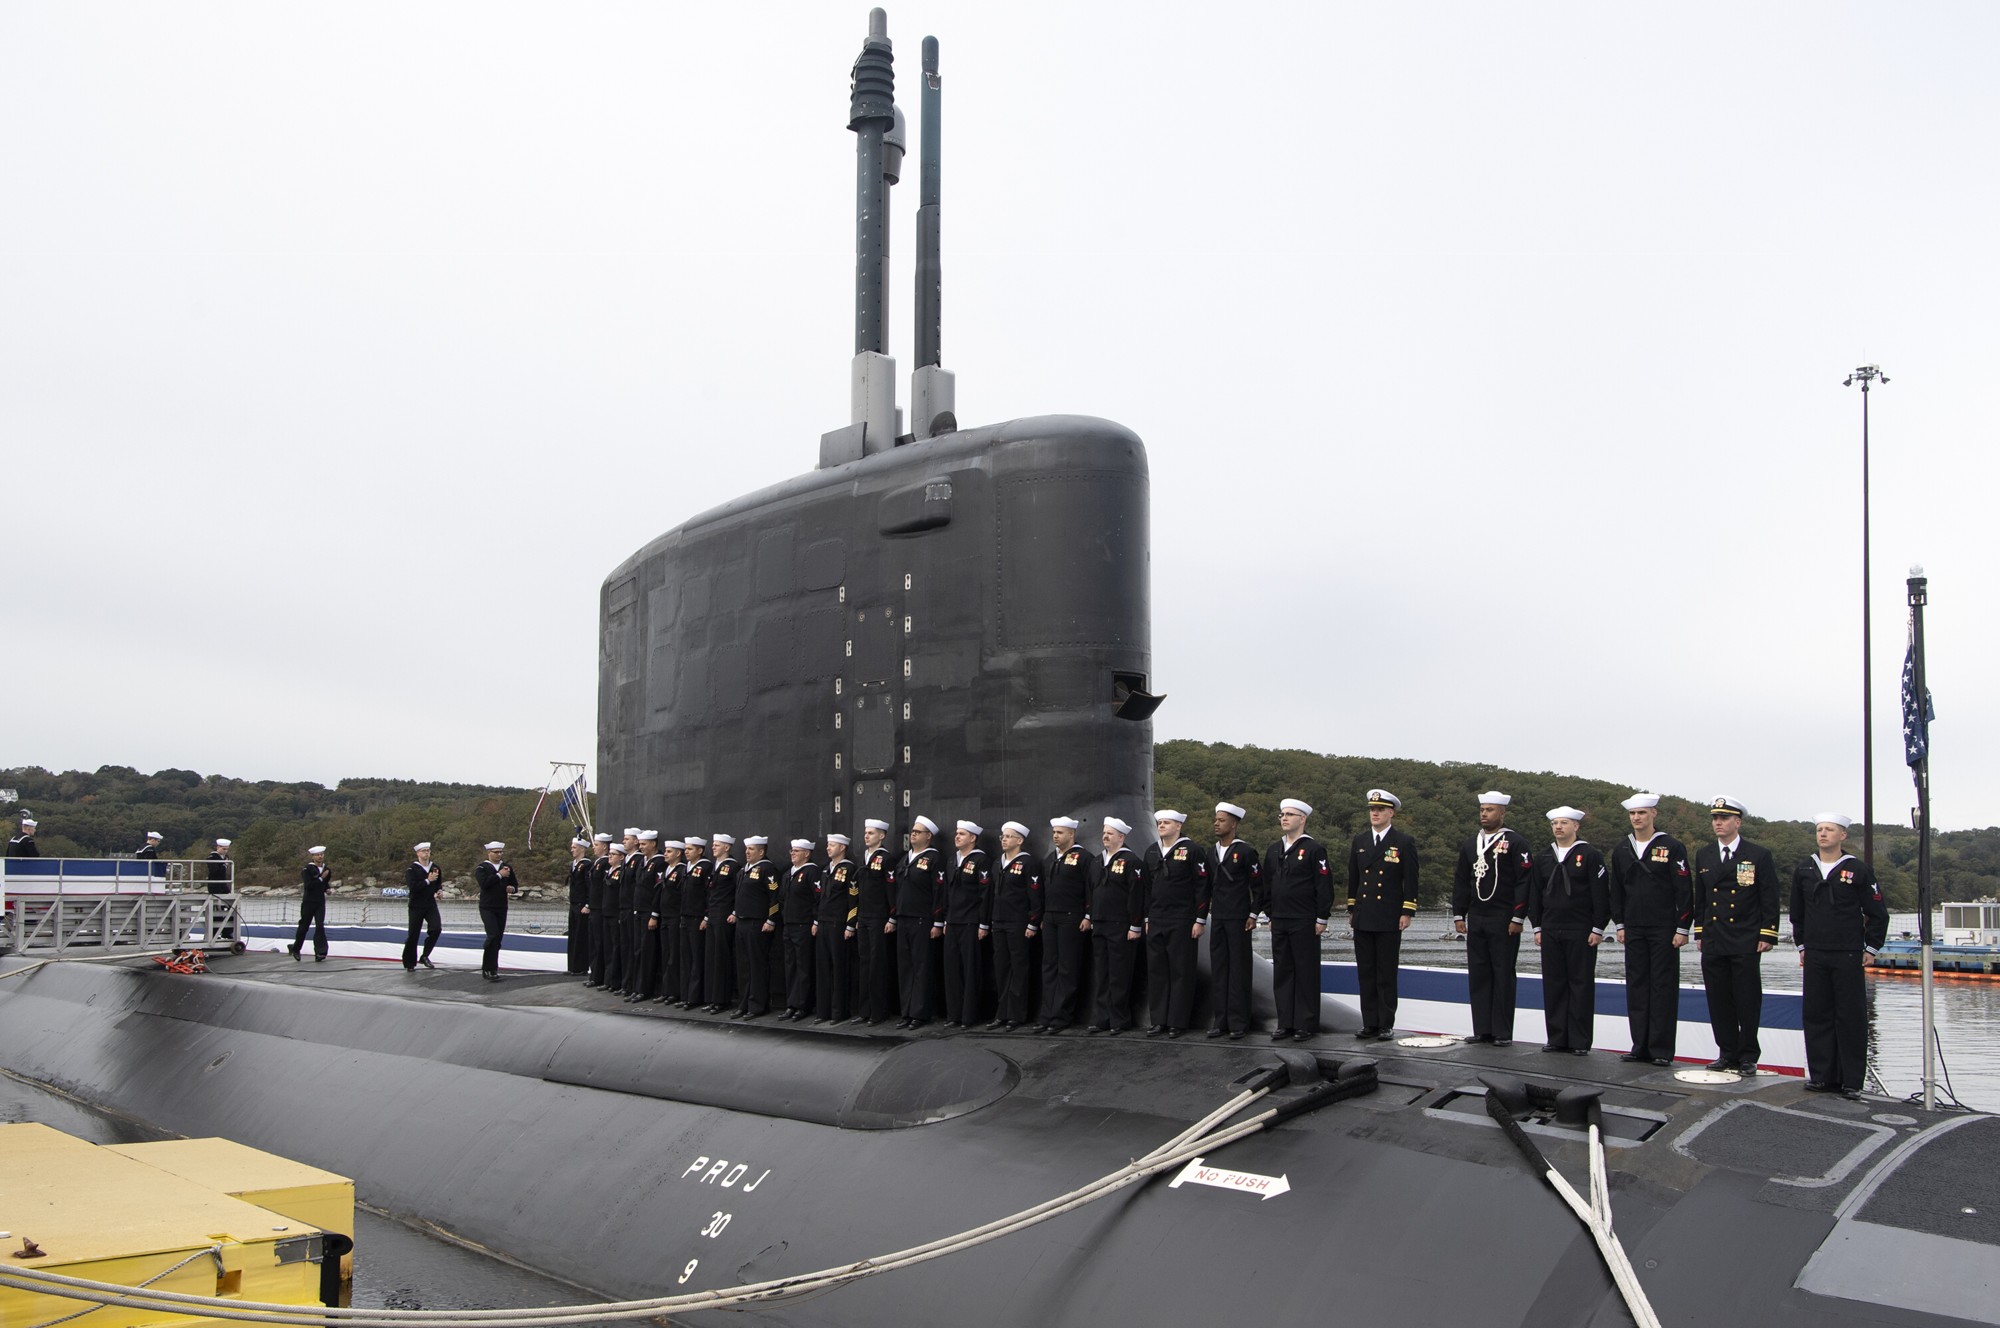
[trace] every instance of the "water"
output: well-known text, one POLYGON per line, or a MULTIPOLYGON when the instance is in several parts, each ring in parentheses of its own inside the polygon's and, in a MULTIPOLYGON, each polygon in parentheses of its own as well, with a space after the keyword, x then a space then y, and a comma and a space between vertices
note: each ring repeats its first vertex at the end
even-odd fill
MULTIPOLYGON (((590 1302, 597 1298, 584 1291, 426 1233, 366 1208, 356 1209, 356 1252, 351 1305, 365 1308, 442 1309, 546 1307, 590 1302)), ((142 1123, 92 1108, 27 1081, 0 1073, 0 1123, 39 1122, 96 1144, 154 1141, 172 1136, 142 1123)))

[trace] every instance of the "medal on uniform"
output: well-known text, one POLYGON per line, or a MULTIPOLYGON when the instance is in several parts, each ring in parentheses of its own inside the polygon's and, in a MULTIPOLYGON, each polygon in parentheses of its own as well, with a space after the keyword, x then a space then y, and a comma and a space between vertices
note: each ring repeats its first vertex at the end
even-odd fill
POLYGON ((1755 864, 1748 862, 1739 862, 1736 867, 1736 880, 1739 887, 1747 887, 1755 884, 1755 864))

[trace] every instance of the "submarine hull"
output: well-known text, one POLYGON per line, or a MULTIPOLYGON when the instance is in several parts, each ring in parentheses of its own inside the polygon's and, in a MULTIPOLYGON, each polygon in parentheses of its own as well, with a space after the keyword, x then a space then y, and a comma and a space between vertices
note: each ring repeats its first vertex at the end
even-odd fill
MULTIPOLYGON (((1029 1036, 881 1036, 602 1011, 573 981, 520 977, 499 993, 464 974, 407 975, 378 965, 335 965, 308 975, 261 956, 241 956, 206 977, 172 977, 133 967, 59 964, 0 984, 1 1068, 174 1131, 225 1136, 351 1173, 368 1203, 435 1226, 602 1294, 632 1297, 720 1287, 877 1256, 1001 1216, 1066 1192, 1150 1150, 1231 1096, 1233 1080, 1278 1058, 1270 1047, 1029 1036)), ((1000 1240, 795 1303, 752 1307, 748 1319, 772 1324, 1212 1322, 1248 1314, 1268 1323, 1583 1324, 1623 1322, 1624 1310, 1589 1237, 1481 1110, 1481 1072, 1602 1090, 1617 1228, 1663 1321, 1722 1324, 1991 1322, 1963 1260, 1991 1260, 2000 1232, 1983 1207, 2000 1121, 1817 1100, 1781 1076, 1703 1087, 1646 1066, 1464 1045, 1382 1057, 1377 1088, 1218 1151, 1208 1165, 1285 1182, 1272 1196, 1164 1177, 1000 1240), (1893 1239, 1902 1262, 1866 1286, 1844 1253, 1893 1239)), ((1331 1034, 1286 1055, 1295 1076, 1352 1061, 1354 1042, 1331 1034)), ((1531 1125, 1556 1166, 1580 1183, 1586 1168, 1575 1131, 1531 1125)))

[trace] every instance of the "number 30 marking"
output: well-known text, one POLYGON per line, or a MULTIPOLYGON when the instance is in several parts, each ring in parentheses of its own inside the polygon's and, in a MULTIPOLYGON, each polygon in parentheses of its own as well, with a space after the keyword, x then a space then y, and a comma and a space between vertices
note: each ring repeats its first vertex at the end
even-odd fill
POLYGON ((711 1220, 707 1226, 703 1228, 700 1234, 710 1238, 716 1238, 724 1231, 731 1221, 733 1215, 717 1211, 713 1214, 711 1220))

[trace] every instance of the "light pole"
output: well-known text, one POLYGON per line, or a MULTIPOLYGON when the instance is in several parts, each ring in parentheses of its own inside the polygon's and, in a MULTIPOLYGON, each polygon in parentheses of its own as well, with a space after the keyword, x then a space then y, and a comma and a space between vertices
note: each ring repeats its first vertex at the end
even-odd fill
POLYGON ((1872 632, 1870 586, 1869 442, 1868 397, 1871 385, 1877 382, 1886 384, 1889 380, 1879 367, 1871 364, 1858 367, 1844 380, 1844 387, 1860 383, 1863 405, 1862 492, 1863 620, 1864 766, 1864 818, 1863 859, 1873 868, 1872 700, 1872 632))

